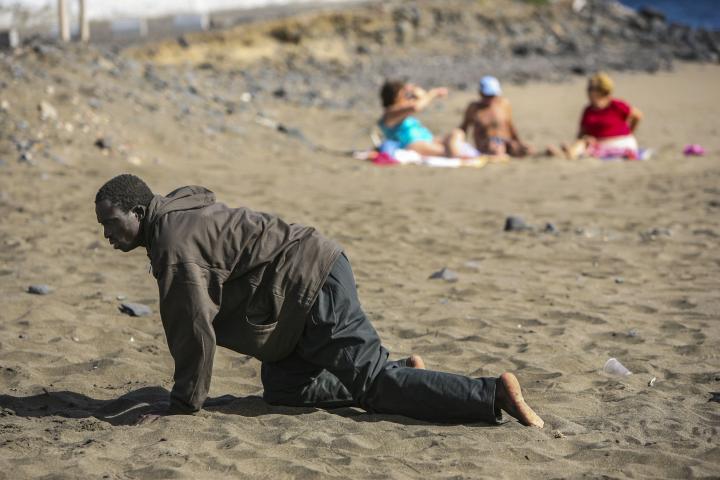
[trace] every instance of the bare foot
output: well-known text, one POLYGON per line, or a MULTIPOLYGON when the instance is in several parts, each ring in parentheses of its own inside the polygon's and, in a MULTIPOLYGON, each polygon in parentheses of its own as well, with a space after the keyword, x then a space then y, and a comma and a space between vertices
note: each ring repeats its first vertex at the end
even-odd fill
POLYGON ((405 360, 407 366, 411 368, 422 369, 426 369, 425 364, 422 358, 418 355, 412 355, 406 359, 405 360))
POLYGON ((552 157, 556 157, 557 158, 565 156, 565 154, 561 148, 559 148, 553 145, 548 145, 543 153, 544 156, 552 157))
POLYGON ((534 426, 539 428, 543 428, 544 422, 526 403, 523 398, 520 385, 516 377, 512 373, 506 372, 499 377, 496 386, 495 407, 505 411, 524 425, 529 426, 534 426))

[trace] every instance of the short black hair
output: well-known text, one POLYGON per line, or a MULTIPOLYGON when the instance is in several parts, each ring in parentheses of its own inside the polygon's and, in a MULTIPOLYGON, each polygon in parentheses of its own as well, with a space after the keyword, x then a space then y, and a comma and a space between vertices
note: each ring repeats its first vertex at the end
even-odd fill
POLYGON ((121 174, 106 182, 98 191, 95 198, 95 204, 103 200, 108 200, 111 204, 119 207, 126 213, 130 211, 134 206, 141 205, 148 206, 154 195, 148 186, 143 180, 136 176, 131 174, 121 174))
POLYGON ((386 80, 381 88, 380 94, 382 106, 386 108, 394 104, 396 100, 397 96, 400 91, 405 86, 406 82, 401 80, 391 80, 386 80))

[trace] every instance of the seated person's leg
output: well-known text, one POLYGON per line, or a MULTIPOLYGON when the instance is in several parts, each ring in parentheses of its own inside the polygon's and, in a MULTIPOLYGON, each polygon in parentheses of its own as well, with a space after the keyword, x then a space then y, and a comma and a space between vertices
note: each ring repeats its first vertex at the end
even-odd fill
MULTIPOLYGON (((465 154, 465 145, 466 137, 465 132, 458 128, 451 130, 451 133, 444 137, 443 141, 446 151, 446 156, 460 158, 472 158, 465 154)), ((472 155, 473 158, 479 155, 472 155)))
POLYGON ((420 154, 426 156, 436 156, 443 157, 447 155, 446 148, 444 144, 433 141, 417 141, 410 144, 405 147, 406 149, 415 151, 420 154))
POLYGON ((534 153, 532 148, 515 140, 511 140, 507 142, 507 148, 509 156, 518 157, 524 157, 528 155, 532 155, 534 153))

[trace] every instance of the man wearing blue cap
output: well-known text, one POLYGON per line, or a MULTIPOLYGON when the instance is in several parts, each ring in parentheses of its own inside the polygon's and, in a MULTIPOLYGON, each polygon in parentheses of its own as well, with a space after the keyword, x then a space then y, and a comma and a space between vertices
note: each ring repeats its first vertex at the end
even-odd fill
POLYGON ((522 157, 531 153, 530 147, 521 141, 512 120, 512 115, 510 102, 502 96, 502 90, 499 80, 492 76, 483 76, 479 83, 479 91, 481 98, 477 101, 472 102, 467 108, 460 128, 467 133, 470 127, 473 131, 473 136, 476 148, 483 154, 498 155, 507 155, 515 157, 522 157))

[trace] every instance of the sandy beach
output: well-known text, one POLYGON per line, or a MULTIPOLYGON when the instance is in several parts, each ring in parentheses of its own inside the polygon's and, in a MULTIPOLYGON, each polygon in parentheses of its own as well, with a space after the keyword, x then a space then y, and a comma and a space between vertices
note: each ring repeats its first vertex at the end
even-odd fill
MULTIPOLYGON (((720 125, 718 121, 720 66, 682 63, 666 73, 616 73, 617 94, 646 112, 637 137, 655 153, 649 161, 617 162, 535 159, 471 168, 379 167, 342 155, 311 149, 303 140, 268 127, 267 118, 298 130, 313 143, 340 150, 366 148, 380 110, 378 101, 343 109, 301 105, 273 97, 226 105, 196 83, 201 94, 185 100, 148 82, 148 69, 117 75, 102 55, 92 54, 72 69, 49 53, 29 53, 20 60, 3 58, 0 170, 0 479, 117 479, 504 478, 720 478, 720 406, 709 399, 720 390, 720 295, 720 125), (543 430, 525 428, 512 420, 502 426, 430 424, 397 416, 370 415, 356 409, 322 410, 272 407, 261 401, 260 362, 219 348, 208 406, 196 416, 165 417, 149 425, 130 425, 147 404, 164 398, 172 385, 172 364, 160 321, 156 288, 144 250, 120 255, 104 241, 92 207, 96 190, 106 179, 126 171, 143 177, 158 194, 189 184, 205 185, 224 203, 275 213, 290 221, 312 225, 344 245, 354 269, 364 307, 395 359, 418 352, 430 368, 481 377, 514 370, 525 388, 525 396, 546 422, 543 430), (138 318, 121 314, 117 307, 125 300, 149 305, 154 314, 138 318), (537 229, 525 232, 503 232, 507 215, 520 215, 537 229), (634 374, 616 378, 601 371, 610 356, 619 359, 634 374), (688 143, 699 143, 709 152, 703 157, 684 157, 681 149, 688 143), (456 283, 427 278, 444 266, 458 273, 456 283), (33 138, 24 161, 16 162, 18 142, 33 138), (51 286, 49 295, 29 295, 27 287, 38 283, 51 286), (39 102, 48 101, 55 111, 40 119, 39 102), (549 221, 558 232, 542 232, 549 221)), ((562 82, 506 86, 520 132, 536 146, 572 139, 585 98, 582 76, 562 82)), ((473 91, 456 91, 421 116, 433 131, 446 131, 456 126, 473 91)))

